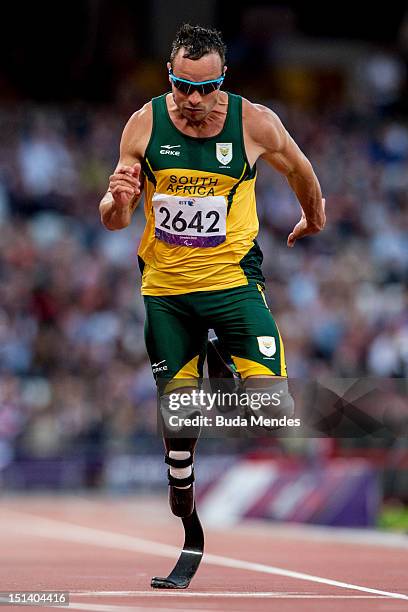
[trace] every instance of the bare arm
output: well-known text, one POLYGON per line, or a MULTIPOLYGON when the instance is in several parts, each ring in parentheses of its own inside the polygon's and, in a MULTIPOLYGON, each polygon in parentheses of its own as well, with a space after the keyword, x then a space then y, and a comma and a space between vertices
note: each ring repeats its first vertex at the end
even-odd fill
POLYGON ((120 145, 120 159, 114 172, 109 178, 109 187, 99 206, 102 224, 109 230, 117 230, 125 228, 130 224, 132 215, 140 200, 143 188, 143 175, 141 175, 141 161, 150 136, 151 128, 151 108, 147 105, 132 115, 124 129, 120 145))
POLYGON ((254 105, 246 102, 244 108, 244 124, 246 128, 246 137, 247 147, 254 160, 260 157, 285 176, 290 186, 296 195, 302 209, 301 219, 288 238, 288 246, 293 246, 296 240, 304 236, 314 234, 322 230, 325 224, 325 201, 322 197, 320 185, 310 162, 303 153, 284 127, 278 116, 269 109, 260 105, 254 105))

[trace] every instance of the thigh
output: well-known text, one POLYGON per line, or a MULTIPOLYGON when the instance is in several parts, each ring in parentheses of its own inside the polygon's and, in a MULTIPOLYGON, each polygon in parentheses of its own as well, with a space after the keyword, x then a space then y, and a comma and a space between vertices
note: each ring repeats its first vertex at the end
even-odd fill
POLYGON ((273 376, 286 377, 287 375, 283 343, 276 323, 267 305, 262 287, 253 281, 246 286, 237 288, 225 293, 221 298, 213 326, 218 337, 230 353, 238 371, 244 379, 250 376, 273 376))
POLYGON ((155 379, 190 379, 202 376, 202 368, 205 356, 208 331, 204 324, 197 319, 189 308, 182 296, 144 296, 146 314, 145 327, 145 342, 155 379))

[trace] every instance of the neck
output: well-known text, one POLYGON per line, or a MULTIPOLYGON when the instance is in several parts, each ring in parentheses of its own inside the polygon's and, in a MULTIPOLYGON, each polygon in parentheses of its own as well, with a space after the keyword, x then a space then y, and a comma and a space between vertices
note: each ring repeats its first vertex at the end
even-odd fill
POLYGON ((211 111, 201 119, 197 120, 183 115, 175 103, 170 93, 166 100, 168 109, 171 120, 178 129, 187 135, 199 137, 209 137, 214 136, 221 132, 225 122, 228 109, 228 94, 225 92, 220 92, 217 102, 211 111))

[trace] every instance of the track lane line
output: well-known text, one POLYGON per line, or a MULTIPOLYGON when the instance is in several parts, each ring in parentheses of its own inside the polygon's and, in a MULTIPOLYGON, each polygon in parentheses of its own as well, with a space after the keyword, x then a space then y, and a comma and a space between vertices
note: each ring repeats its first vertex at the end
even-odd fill
POLYGON ((184 591, 177 592, 173 591, 163 592, 138 590, 140 591, 74 591, 70 590, 70 597, 149 597, 163 597, 168 595, 174 598, 181 597, 186 598, 234 598, 238 599, 245 598, 257 598, 261 599, 265 598, 286 599, 386 599, 389 597, 377 595, 352 595, 322 594, 306 592, 238 592, 220 592, 184 591))
MULTIPOLYGON (((18 524, 14 521, 9 521, 9 528, 21 533, 70 542, 75 541, 82 544, 90 544, 105 548, 112 548, 139 552, 156 556, 162 556, 176 560, 180 554, 181 548, 145 539, 113 532, 87 527, 64 521, 42 517, 28 513, 12 510, 10 512, 20 519, 18 524)), ((394 599, 400 599, 408 601, 408 595, 353 584, 304 573, 223 556, 210 554, 204 554, 203 563, 217 566, 287 577, 295 579, 378 595, 382 595, 394 599)), ((4 527, 7 522, 7 517, 1 521, 4 527)))
MULTIPOLYGON (((248 536, 261 534, 263 529, 270 527, 271 533, 276 539, 302 540, 322 542, 327 542, 343 544, 362 544, 367 546, 408 549, 408 536, 401 533, 378 532, 373 529, 368 529, 364 530, 359 528, 329 527, 320 525, 300 524, 275 523, 271 526, 266 519, 247 519, 244 525, 240 526, 240 532, 248 536)), ((212 531, 218 531, 218 528, 212 526, 212 531)))
MULTIPOLYGON (((117 605, 82 603, 70 603, 69 609, 83 610, 91 612, 163 612, 182 612, 180 608, 167 608, 160 607, 148 608, 137 606, 127 606, 117 605)), ((219 609, 200 609, 194 608, 194 612, 225 612, 219 609)))

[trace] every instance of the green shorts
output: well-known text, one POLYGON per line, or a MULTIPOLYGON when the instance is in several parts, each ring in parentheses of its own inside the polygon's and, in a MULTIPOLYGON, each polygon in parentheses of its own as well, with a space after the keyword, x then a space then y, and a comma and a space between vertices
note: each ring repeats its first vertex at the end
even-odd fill
POLYGON ((202 377, 209 329, 213 329, 221 342, 230 353, 236 368, 244 380, 249 376, 287 376, 283 345, 278 328, 268 308, 261 285, 250 280, 248 285, 225 290, 201 291, 181 295, 163 296, 144 296, 146 313, 145 332, 145 341, 155 379, 189 379, 202 377))

